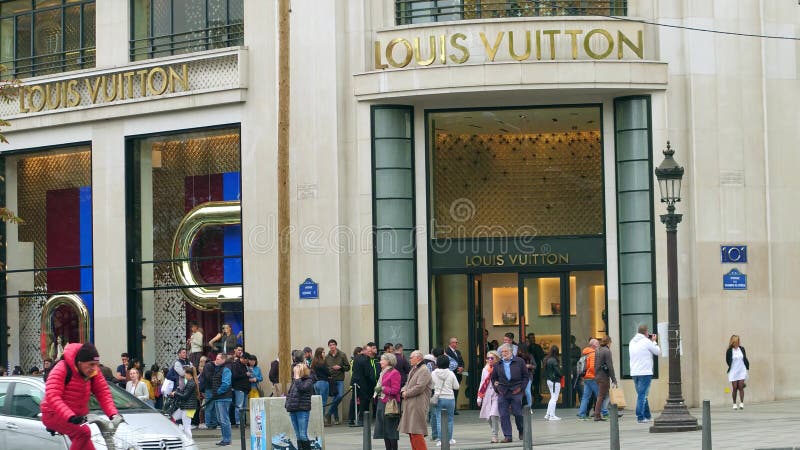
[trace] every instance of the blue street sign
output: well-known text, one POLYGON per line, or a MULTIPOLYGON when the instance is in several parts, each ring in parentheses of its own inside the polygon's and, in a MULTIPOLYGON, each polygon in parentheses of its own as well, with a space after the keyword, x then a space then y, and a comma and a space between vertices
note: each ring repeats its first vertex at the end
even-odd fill
POLYGON ((304 282, 300 284, 299 289, 299 299, 319 299, 318 287, 318 283, 315 283, 311 278, 307 278, 304 282))
POLYGON ((734 268, 729 271, 728 273, 723 275, 723 290, 747 290, 747 276, 743 274, 734 268))
POLYGON ((741 245, 725 246, 724 244, 721 248, 721 263, 747 263, 747 245, 741 245))

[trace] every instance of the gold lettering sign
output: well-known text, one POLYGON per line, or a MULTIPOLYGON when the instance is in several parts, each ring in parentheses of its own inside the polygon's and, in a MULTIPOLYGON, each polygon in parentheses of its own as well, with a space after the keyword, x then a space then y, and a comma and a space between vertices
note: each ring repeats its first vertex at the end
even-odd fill
MULTIPOLYGON (((495 33, 480 32, 470 39, 479 41, 485 51, 486 62, 492 62, 501 57, 506 57, 513 61, 526 61, 546 59, 557 60, 557 39, 568 39, 569 58, 576 60, 580 58, 600 60, 610 58, 616 52, 617 60, 632 56, 639 59, 644 59, 643 30, 637 30, 635 36, 630 36, 617 29, 614 33, 602 28, 596 28, 591 30, 565 29, 546 29, 526 30, 522 33, 510 31, 499 31, 495 33)), ((412 37, 397 37, 388 42, 374 41, 374 68, 380 70, 390 68, 404 68, 412 65, 412 61, 418 67, 436 64, 464 64, 470 60, 469 44, 470 38, 462 33, 449 34, 427 35, 412 37)))
POLYGON ((82 104, 99 104, 134 98, 135 87, 138 87, 140 93, 138 98, 162 95, 166 93, 187 92, 189 88, 189 80, 188 65, 186 63, 173 66, 158 66, 146 69, 86 77, 21 87, 19 97, 19 113, 25 113, 76 107, 82 104), (84 87, 83 95, 78 87, 84 87))
POLYGON ((508 265, 515 266, 538 265, 550 265, 569 264, 569 254, 555 253, 533 253, 529 254, 495 255, 490 255, 480 256, 482 255, 466 256, 465 260, 466 267, 472 267, 491 266, 498 267, 508 265))

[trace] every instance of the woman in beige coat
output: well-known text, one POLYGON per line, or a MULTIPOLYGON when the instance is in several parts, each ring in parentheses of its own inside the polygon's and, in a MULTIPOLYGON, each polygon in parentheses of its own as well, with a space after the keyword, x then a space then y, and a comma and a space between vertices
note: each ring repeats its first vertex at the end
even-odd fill
POLYGON ((410 354, 409 361, 412 367, 405 386, 401 389, 402 403, 402 415, 399 426, 399 432, 409 434, 412 450, 428 450, 424 438, 428 433, 427 420, 430 403, 432 379, 429 371, 423 362, 423 354, 419 351, 414 351, 410 354))

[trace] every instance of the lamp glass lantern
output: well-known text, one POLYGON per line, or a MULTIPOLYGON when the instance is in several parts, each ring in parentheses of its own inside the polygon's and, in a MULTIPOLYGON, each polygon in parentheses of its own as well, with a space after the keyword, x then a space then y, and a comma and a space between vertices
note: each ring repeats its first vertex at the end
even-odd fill
POLYGON ((674 204, 681 201, 681 183, 684 172, 684 168, 678 165, 673 158, 674 151, 671 147, 668 140, 667 146, 663 153, 665 157, 661 164, 654 170, 658 181, 661 198, 661 203, 667 203, 668 208, 674 208, 674 204))

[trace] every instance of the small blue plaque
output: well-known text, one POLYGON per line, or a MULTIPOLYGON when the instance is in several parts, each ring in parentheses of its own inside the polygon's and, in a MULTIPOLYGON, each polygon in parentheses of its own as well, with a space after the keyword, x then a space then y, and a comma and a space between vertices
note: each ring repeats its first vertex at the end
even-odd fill
POLYGON ((721 248, 721 263, 747 263, 747 245, 734 245, 730 246, 722 245, 721 248))
POLYGON ((734 268, 729 271, 728 273, 723 275, 723 290, 747 290, 747 275, 743 274, 734 268))
POLYGON ((299 299, 319 299, 318 288, 318 283, 315 283, 311 278, 307 278, 304 282, 300 284, 299 289, 299 299))

